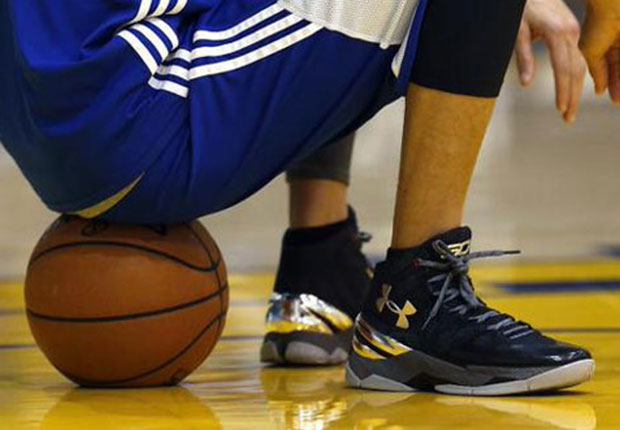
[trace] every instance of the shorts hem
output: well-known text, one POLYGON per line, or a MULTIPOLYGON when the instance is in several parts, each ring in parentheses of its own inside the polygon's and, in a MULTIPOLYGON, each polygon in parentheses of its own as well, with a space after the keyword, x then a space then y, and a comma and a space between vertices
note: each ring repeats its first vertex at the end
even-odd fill
MULTIPOLYGON (((157 152, 153 150, 151 155, 147 157, 145 162, 138 165, 128 173, 124 175, 113 184, 98 191, 85 198, 66 203, 53 203, 45 202, 46 206, 54 212, 67 214, 79 212, 85 210, 103 202, 121 191, 141 176, 146 173, 162 152, 163 148, 158 148, 157 152)), ((118 202, 114 207, 110 208, 107 212, 122 204, 125 199, 129 197, 130 193, 118 202)))

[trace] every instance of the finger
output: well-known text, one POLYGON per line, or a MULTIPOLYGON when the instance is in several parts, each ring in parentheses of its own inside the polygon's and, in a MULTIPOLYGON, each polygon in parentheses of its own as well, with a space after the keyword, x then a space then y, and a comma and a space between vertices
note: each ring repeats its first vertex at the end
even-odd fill
POLYGON ((597 94, 603 94, 608 86, 608 67, 605 55, 614 42, 616 34, 613 23, 608 20, 602 20, 597 18, 594 13, 589 13, 583 30, 583 34, 580 42, 580 46, 588 65, 591 74, 595 84, 595 89, 597 94))
POLYGON ((529 26, 525 24, 522 24, 517 41, 516 52, 517 63, 521 85, 528 86, 533 82, 535 70, 535 59, 532 42, 531 33, 529 26))
POLYGON ((592 60, 589 60, 588 65, 589 71, 592 78, 594 82, 596 95, 600 95, 604 94, 608 87, 608 66, 605 58, 596 61, 592 60))
POLYGON ((571 50, 571 62, 572 66, 571 83, 571 90, 569 106, 564 116, 565 121, 569 123, 575 122, 579 108, 584 85, 587 67, 585 60, 576 45, 575 46, 572 42, 570 46, 571 50))
POLYGON ((571 71, 569 51, 566 43, 561 39, 554 37, 548 41, 549 49, 551 57, 552 67, 554 72, 556 95, 556 106, 559 111, 563 113, 567 112, 570 95, 570 91, 571 71))
POLYGON ((612 48, 608 53, 606 57, 607 62, 608 66, 608 82, 609 92, 611 100, 615 103, 620 103, 620 50, 617 48, 612 48))

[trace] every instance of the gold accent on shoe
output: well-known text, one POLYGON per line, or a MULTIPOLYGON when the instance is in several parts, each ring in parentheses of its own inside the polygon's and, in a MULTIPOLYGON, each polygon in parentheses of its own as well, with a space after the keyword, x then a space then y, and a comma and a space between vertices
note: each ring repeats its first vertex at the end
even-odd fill
POLYGON ((412 349, 392 338, 380 332, 371 326, 359 315, 356 321, 356 335, 361 334, 365 341, 369 343, 380 351, 384 352, 389 356, 398 356, 411 351, 412 349))
POLYGON ((376 352, 369 347, 360 342, 356 335, 354 336, 352 344, 353 349, 355 353, 364 358, 372 360, 383 360, 387 358, 387 357, 381 355, 376 352))
POLYGON ((406 301, 402 309, 392 300, 390 300, 389 296, 393 286, 386 284, 382 284, 382 296, 376 302, 377 309, 380 314, 386 306, 394 314, 399 315, 395 326, 404 329, 408 329, 410 325, 407 317, 416 314, 416 309, 410 301, 406 301))
POLYGON ((334 334, 334 330, 341 331, 347 330, 354 326, 350 317, 335 307, 313 295, 307 294, 284 294, 274 293, 270 301, 266 319, 268 333, 278 333, 285 334, 297 331, 303 331, 327 334, 334 334))
POLYGON ((266 329, 267 333, 275 333, 286 334, 294 332, 302 331, 327 334, 333 334, 330 328, 326 324, 321 321, 316 319, 308 320, 308 318, 303 318, 307 321, 302 322, 284 321, 276 321, 268 322, 266 329))

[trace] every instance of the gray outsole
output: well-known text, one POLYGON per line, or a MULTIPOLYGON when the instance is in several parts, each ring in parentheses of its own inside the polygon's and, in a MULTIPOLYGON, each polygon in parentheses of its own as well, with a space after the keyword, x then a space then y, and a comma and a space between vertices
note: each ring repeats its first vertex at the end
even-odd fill
POLYGON ((378 391, 403 392, 411 392, 416 391, 415 389, 406 385, 378 375, 371 375, 361 380, 351 369, 348 363, 345 368, 345 379, 347 387, 360 388, 378 391))
POLYGON ((269 333, 265 336, 261 350, 261 362, 282 365, 334 365, 344 363, 348 358, 353 332, 353 328, 333 334, 329 334, 300 331, 288 333, 269 333))
POLYGON ((316 345, 309 343, 298 341, 291 342, 286 345, 284 349, 284 355, 280 354, 278 347, 274 342, 267 341, 262 344, 260 356, 261 361, 265 363, 280 364, 315 365, 332 365, 344 363, 348 357, 348 353, 339 347, 330 353, 316 345))
MULTIPOLYGON (((483 375, 471 369, 459 367, 420 353, 415 353, 403 358, 399 357, 381 361, 368 360, 353 354, 346 365, 346 382, 348 386, 373 390, 404 392, 416 391, 418 389, 429 389, 448 394, 482 396, 492 396, 556 390, 577 385, 590 379, 594 372, 594 360, 586 359, 555 368, 535 368, 514 370, 511 381, 494 383, 495 377, 491 377, 491 368, 485 368, 483 375), (425 381, 423 386, 415 386, 420 377, 425 381)), ((508 375, 510 369, 496 368, 498 374, 508 375)))

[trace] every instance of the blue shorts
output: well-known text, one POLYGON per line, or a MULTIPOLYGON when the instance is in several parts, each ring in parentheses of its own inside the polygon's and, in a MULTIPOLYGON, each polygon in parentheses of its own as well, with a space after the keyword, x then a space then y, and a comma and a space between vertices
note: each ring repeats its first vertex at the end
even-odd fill
POLYGON ((231 207, 257 191, 292 164, 356 128, 404 93, 412 68, 418 33, 426 0, 384 0, 385 7, 369 0, 98 0, 7 0, 0 3, 0 56, 6 63, 0 86, 0 138, 47 207, 57 212, 74 212, 98 204, 141 177, 133 192, 102 217, 112 220, 139 223, 184 221, 231 207))

